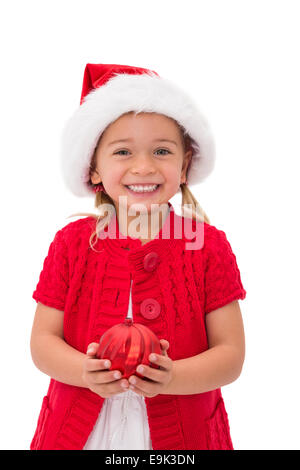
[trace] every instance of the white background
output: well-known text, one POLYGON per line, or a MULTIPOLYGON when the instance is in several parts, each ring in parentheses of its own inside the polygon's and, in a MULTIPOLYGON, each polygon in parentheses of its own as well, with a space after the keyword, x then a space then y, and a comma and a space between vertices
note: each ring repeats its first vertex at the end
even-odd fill
POLYGON ((80 211, 94 212, 93 198, 76 198, 66 189, 60 173, 59 156, 60 133, 66 120, 79 105, 85 63, 112 63, 138 66, 153 69, 162 76, 173 80, 193 96, 210 122, 216 139, 217 159, 214 174, 192 191, 214 225, 225 231, 236 256, 247 297, 240 303, 245 325, 247 350, 243 373, 237 381, 222 389, 230 421, 233 442, 236 449, 299 449, 299 277, 299 217, 300 95, 299 50, 300 38, 298 1, 237 0, 215 1, 90 1, 17 1, 1 2, 0 12, 1 74, 1 226, 1 428, 0 445, 2 449, 28 449, 35 429, 42 398, 46 394, 49 378, 36 369, 31 359, 29 341, 36 304, 31 297, 51 241, 57 230, 71 221, 67 216, 80 211))

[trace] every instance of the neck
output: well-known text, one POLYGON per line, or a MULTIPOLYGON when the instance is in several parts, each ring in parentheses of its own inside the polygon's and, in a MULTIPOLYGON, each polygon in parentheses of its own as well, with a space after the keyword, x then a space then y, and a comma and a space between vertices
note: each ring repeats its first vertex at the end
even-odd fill
POLYGON ((124 236, 128 236, 132 238, 136 238, 140 239, 142 244, 144 244, 156 237, 156 236, 162 228, 169 213, 169 207, 168 203, 159 205, 157 209, 145 212, 136 211, 138 215, 129 215, 127 210, 121 206, 116 209, 116 214, 118 221, 120 231, 124 236))

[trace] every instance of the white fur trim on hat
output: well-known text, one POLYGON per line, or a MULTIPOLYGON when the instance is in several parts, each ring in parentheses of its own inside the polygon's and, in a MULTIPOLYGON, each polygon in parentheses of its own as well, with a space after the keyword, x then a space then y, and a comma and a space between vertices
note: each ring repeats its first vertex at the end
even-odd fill
POLYGON ((183 126, 192 139, 193 155, 187 174, 187 184, 192 186, 201 182, 212 172, 215 160, 215 143, 206 119, 197 108, 188 94, 167 79, 157 76, 152 72, 142 74, 116 74, 106 83, 98 88, 94 89, 84 98, 83 102, 67 122, 62 132, 61 165, 64 179, 69 189, 77 196, 90 196, 95 194, 87 183, 89 179, 89 166, 97 143, 102 133, 108 125, 118 119, 121 115, 130 111, 145 112, 153 112, 165 115, 174 119, 183 126))

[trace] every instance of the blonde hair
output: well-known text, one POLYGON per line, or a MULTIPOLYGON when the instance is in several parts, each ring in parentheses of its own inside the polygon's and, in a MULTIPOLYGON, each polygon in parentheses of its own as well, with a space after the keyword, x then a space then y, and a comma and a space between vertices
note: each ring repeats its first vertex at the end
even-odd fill
MULTIPOLYGON (((91 213, 76 213, 68 216, 67 218, 79 216, 84 216, 93 217, 96 221, 96 230, 91 235, 89 241, 90 246, 95 252, 94 246, 97 242, 98 234, 107 227, 111 219, 111 214, 105 215, 106 210, 104 205, 109 204, 115 207, 114 202, 109 195, 101 191, 96 193, 94 204, 94 207, 98 210, 99 214, 91 213), (96 239, 95 243, 92 242, 96 239)), ((211 223, 207 215, 198 202, 192 193, 187 184, 181 184, 180 186, 182 195, 181 208, 183 216, 192 218, 197 221, 203 221, 209 224, 211 223)), ((177 125, 179 127, 181 136, 184 153, 191 149, 192 140, 185 130, 177 121, 173 120, 177 125)), ((92 158, 91 161, 89 174, 91 175, 96 169, 96 151, 101 139, 103 132, 99 139, 92 158)), ((92 188, 93 186, 90 180, 88 183, 92 188)))

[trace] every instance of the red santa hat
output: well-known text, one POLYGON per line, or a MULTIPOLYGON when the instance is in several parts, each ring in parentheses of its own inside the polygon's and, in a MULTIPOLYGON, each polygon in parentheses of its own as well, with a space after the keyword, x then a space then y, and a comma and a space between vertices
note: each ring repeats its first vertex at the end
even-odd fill
POLYGON ((143 112, 153 112, 165 115, 174 119, 186 130, 192 140, 193 156, 187 172, 187 185, 193 186, 203 181, 213 170, 215 159, 215 143, 208 123, 189 95, 170 80, 159 76, 155 71, 133 66, 109 64, 87 64, 85 68, 80 105, 67 122, 62 132, 61 159, 61 165, 64 179, 68 188, 77 196, 94 196, 90 181, 89 169, 92 157, 100 136, 108 125, 118 119, 121 115, 130 111, 143 112))

